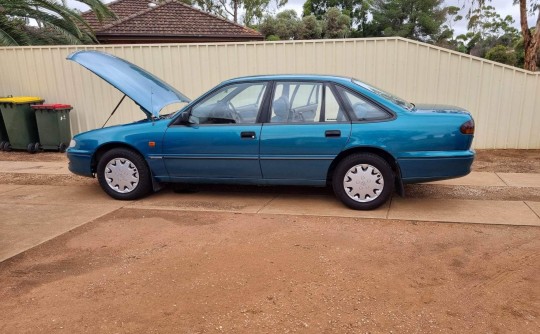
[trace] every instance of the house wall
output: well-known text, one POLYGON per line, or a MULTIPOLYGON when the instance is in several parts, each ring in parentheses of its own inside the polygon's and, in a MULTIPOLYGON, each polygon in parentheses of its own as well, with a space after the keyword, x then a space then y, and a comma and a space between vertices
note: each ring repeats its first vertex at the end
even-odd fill
MULTIPOLYGON (((48 102, 72 103, 71 125, 74 134, 101 126, 122 96, 118 91, 79 65, 65 59, 71 52, 82 49, 96 49, 122 57, 148 70, 168 82, 192 99, 225 79, 245 75, 287 73, 313 73, 352 76, 394 93, 413 102, 448 104, 462 106, 471 111, 476 120, 477 130, 474 144, 476 148, 540 148, 540 74, 523 70, 425 44, 400 38, 364 39, 196 44, 120 45, 0 48, 0 96, 13 95, 41 96, 48 102)), ((144 117, 135 104, 127 99, 108 124, 117 124, 137 120, 144 117)))

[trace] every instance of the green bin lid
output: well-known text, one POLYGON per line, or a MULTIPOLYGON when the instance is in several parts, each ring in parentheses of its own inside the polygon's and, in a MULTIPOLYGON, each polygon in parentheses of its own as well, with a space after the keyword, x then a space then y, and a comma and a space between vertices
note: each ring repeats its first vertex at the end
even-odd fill
POLYGON ((40 103, 44 101, 45 100, 39 97, 22 96, 18 96, 16 97, 12 97, 0 98, 0 103, 21 104, 36 103, 40 103))

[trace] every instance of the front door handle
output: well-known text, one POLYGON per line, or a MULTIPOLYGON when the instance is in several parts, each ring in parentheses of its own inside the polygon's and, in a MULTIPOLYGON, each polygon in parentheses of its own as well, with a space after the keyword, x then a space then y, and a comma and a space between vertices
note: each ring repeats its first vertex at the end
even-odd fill
POLYGON ((241 138, 244 139, 255 139, 256 137, 256 136, 255 132, 251 131, 244 131, 246 132, 241 132, 241 138))
POLYGON ((341 131, 339 130, 326 130, 325 133, 325 137, 340 137, 341 135, 341 131))

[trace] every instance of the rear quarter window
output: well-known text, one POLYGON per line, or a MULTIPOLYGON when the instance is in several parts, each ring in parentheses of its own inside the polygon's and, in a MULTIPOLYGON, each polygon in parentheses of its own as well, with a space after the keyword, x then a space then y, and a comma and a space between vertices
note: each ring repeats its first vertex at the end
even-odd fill
POLYGON ((352 92, 342 87, 337 86, 337 89, 342 98, 350 107, 354 120, 359 121, 371 121, 388 119, 392 117, 392 115, 379 106, 357 93, 352 92))

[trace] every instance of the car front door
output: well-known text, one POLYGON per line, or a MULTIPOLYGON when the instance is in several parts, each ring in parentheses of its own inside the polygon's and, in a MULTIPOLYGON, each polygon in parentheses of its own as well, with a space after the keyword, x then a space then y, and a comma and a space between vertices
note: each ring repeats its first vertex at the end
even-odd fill
POLYGON ((191 108, 191 118, 196 123, 184 124, 177 121, 170 125, 163 138, 163 158, 171 180, 183 179, 196 181, 213 180, 257 180, 261 178, 261 172, 259 162, 259 142, 262 125, 257 119, 267 91, 268 82, 252 82, 248 83, 236 83, 219 88, 210 94, 191 108))
POLYGON ((270 183, 324 184, 330 164, 336 156, 340 153, 350 137, 351 125, 347 115, 336 96, 333 87, 323 82, 276 82, 272 99, 269 121, 262 126, 260 150, 260 161, 263 178, 270 183))

